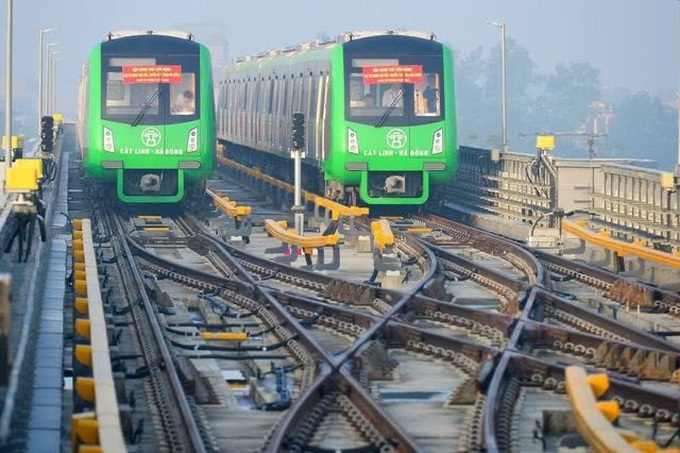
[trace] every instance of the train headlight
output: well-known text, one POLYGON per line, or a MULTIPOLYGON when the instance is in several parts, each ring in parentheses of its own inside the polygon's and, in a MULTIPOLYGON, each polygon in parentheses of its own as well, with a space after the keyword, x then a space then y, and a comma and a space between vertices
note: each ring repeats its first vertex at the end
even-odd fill
POLYGON ((442 129, 438 129, 434 134, 433 138, 432 149, 432 154, 439 154, 443 152, 443 131, 442 129))
POLYGON ((359 150, 358 139, 356 132, 353 130, 348 128, 348 152, 354 154, 359 154, 359 150))
POLYGON ((198 128, 194 128, 190 130, 188 135, 187 150, 188 153, 194 152, 198 150, 198 128))
POLYGON ((115 148, 113 134, 111 130, 105 127, 103 129, 103 147, 104 151, 111 152, 111 153, 115 152, 115 148))

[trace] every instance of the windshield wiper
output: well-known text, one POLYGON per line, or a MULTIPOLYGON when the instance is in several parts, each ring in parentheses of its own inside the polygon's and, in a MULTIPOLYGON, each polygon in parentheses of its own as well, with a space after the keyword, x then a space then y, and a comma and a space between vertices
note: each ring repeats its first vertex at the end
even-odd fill
POLYGON ((157 89, 150 97, 141 108, 139 112, 131 124, 132 127, 137 126, 146 113, 150 108, 153 102, 159 97, 160 93, 160 89, 157 89))
POLYGON ((377 128, 381 127, 396 107, 399 101, 402 99, 403 95, 403 91, 400 91, 397 96, 387 108, 381 117, 375 125, 376 129, 377 128))

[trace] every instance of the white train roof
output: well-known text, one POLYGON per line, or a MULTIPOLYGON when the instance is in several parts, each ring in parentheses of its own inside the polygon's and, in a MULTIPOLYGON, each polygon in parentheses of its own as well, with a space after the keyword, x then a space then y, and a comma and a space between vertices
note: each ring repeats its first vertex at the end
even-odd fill
POLYGON ((105 41, 127 37, 145 35, 152 35, 174 37, 194 41, 194 35, 185 31, 175 30, 115 30, 110 32, 102 39, 105 41))
POLYGON ((349 42, 353 40, 371 37, 388 35, 412 37, 436 41, 436 34, 417 30, 361 30, 359 31, 346 32, 336 37, 325 40, 318 39, 315 41, 302 43, 297 45, 288 46, 256 54, 243 56, 234 59, 231 63, 241 63, 284 54, 296 52, 302 52, 340 43, 349 42))

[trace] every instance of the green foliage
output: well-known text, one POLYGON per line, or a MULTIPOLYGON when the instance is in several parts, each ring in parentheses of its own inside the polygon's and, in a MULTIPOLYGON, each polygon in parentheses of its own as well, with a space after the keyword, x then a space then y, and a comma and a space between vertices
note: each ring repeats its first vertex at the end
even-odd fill
POLYGON ((652 97, 648 92, 639 92, 625 98, 614 108, 615 118, 610 130, 610 136, 611 144, 618 157, 635 157, 652 159, 657 161, 661 170, 673 171, 677 157, 676 139, 675 135, 678 120, 677 109, 663 104, 658 97, 652 97))
MULTIPOLYGON (((573 131, 584 129, 588 116, 588 106, 594 101, 600 99, 601 87, 598 70, 583 62, 560 63, 553 72, 546 74, 538 72, 528 50, 512 39, 508 39, 506 48, 507 118, 510 147, 527 152, 534 144, 534 137, 520 138, 520 133, 531 134, 542 132, 573 131)), ((482 47, 457 60, 457 90, 460 136, 464 138, 474 136, 477 140, 469 145, 485 145, 495 134, 499 141, 492 146, 500 146, 501 112, 501 48, 499 43, 485 56, 482 47)))

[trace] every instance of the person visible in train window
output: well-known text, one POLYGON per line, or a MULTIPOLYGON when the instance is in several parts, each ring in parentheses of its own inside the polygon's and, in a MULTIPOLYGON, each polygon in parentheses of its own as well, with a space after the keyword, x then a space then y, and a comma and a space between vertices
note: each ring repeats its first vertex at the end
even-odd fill
POLYGON ((173 113, 184 115, 189 115, 195 113, 195 98, 193 92, 190 90, 185 90, 182 95, 179 102, 176 103, 173 113))
POLYGON ((375 103, 374 98, 370 93, 366 93, 363 99, 364 103, 364 107, 369 108, 371 108, 375 106, 375 103))
POLYGON ((395 83, 388 89, 383 93, 382 100, 382 106, 386 107, 390 107, 394 104, 395 107, 402 107, 402 85, 398 83, 395 83))
POLYGON ((423 91, 423 96, 426 101, 427 113, 437 113, 438 109, 438 88, 436 82, 436 78, 434 74, 428 74, 426 78, 427 82, 427 87, 423 91))

